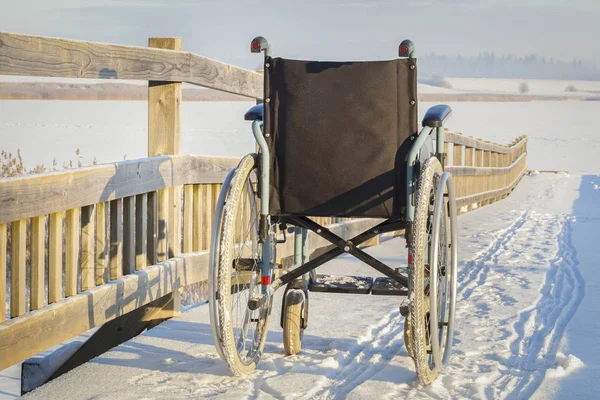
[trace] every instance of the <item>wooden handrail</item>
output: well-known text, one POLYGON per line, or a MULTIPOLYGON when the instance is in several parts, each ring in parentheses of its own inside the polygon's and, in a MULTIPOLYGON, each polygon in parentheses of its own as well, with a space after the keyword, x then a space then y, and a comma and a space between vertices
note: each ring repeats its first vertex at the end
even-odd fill
POLYGON ((502 145, 467 136, 454 132, 445 132, 445 141, 448 143, 453 143, 458 145, 462 145, 479 150, 489 151, 504 154, 511 154, 518 150, 526 141, 526 137, 524 136, 519 137, 511 146, 502 145))
POLYGON ((71 78, 117 79, 174 82, 184 82, 257 99, 262 99, 263 76, 255 72, 203 57, 189 52, 89 42, 0 32, 0 74, 7 75, 71 78))
POLYGON ((38 175, 31 175, 0 180, 0 224, 32 217, 132 196, 176 186, 190 184, 221 183, 227 174, 238 162, 238 158, 183 155, 184 156, 165 156, 134 160, 38 175))

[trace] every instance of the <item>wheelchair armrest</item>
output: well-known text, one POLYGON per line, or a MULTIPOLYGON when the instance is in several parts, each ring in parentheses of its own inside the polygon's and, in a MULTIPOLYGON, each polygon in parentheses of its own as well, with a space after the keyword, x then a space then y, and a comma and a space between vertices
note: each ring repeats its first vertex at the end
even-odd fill
POLYGON ((435 105, 437 106, 430 107, 423 118, 422 125, 433 128, 442 127, 447 119, 451 116, 452 112, 450 106, 446 105, 435 105))
POLYGON ((249 109, 244 116, 244 119, 247 120, 253 121, 258 119, 259 120, 263 120, 264 106, 263 104, 257 104, 249 109))

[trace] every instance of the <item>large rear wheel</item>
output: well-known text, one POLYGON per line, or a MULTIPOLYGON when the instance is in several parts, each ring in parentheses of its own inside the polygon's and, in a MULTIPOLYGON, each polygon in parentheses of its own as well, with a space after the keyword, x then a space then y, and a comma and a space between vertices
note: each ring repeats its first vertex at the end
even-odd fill
POLYGON ((411 275, 411 289, 406 332, 409 339, 407 346, 414 361, 419 383, 426 385, 432 383, 448 360, 452 344, 452 336, 456 283, 456 258, 455 211, 448 207, 449 197, 454 208, 453 190, 448 191, 442 167, 437 158, 431 158, 424 163, 417 189, 414 226, 413 261, 413 269, 411 275))
POLYGON ((229 181, 223 187, 217 208, 210 267, 211 289, 209 301, 211 309, 211 320, 215 344, 220 355, 227 363, 234 375, 251 374, 259 360, 266 340, 272 304, 270 298, 263 306, 253 311, 248 308, 249 299, 260 292, 262 245, 258 241, 259 211, 259 201, 251 178, 256 172, 256 155, 249 155, 243 158, 229 181))

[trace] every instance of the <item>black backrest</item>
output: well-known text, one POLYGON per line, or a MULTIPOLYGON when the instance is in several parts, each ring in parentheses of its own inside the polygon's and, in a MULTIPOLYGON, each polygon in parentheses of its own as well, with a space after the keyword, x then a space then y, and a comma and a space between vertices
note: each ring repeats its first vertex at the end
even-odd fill
POLYGON ((265 73, 265 105, 264 128, 271 154, 270 211, 273 215, 380 217, 401 216, 406 186, 403 171, 411 137, 417 130, 416 59, 369 62, 320 62, 267 58, 265 73))

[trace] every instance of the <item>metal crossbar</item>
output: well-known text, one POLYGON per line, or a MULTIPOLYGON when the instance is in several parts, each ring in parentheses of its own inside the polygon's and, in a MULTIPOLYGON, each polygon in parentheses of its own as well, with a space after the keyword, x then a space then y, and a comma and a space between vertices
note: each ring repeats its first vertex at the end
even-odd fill
MULTIPOLYGON (((396 225, 400 222, 391 222, 388 220, 381 224, 365 232, 350 240, 346 240, 338 236, 325 227, 306 217, 289 217, 289 220, 296 225, 310 230, 336 246, 336 249, 330 250, 330 253, 337 249, 337 255, 347 252, 383 274, 393 279, 404 286, 408 288, 408 278, 405 276, 358 248, 360 244, 384 231, 396 230, 390 228, 390 225, 396 225)), ((315 265, 311 270, 319 266, 315 265)), ((291 274, 287 274, 283 277, 286 277, 291 274)), ((327 251, 323 256, 329 253, 327 251)))

